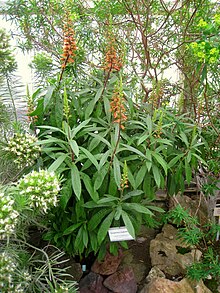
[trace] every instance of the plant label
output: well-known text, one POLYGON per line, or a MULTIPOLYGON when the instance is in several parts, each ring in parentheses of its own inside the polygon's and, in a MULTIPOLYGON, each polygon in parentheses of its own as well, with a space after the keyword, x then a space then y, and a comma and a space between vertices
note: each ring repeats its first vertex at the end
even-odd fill
POLYGON ((214 210, 214 216, 216 217, 220 217, 220 207, 215 207, 214 210))
POLYGON ((122 241, 130 240, 134 240, 134 239, 129 233, 126 227, 113 227, 108 230, 108 232, 110 239, 111 242, 122 241))

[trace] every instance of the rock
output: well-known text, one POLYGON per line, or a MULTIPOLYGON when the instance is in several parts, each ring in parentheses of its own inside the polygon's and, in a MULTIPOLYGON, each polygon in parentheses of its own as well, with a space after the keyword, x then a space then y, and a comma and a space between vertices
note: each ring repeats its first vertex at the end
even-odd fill
POLYGON ((178 195, 171 197, 169 203, 169 208, 170 210, 176 207, 177 204, 179 204, 186 210, 188 210, 190 215, 192 216, 196 215, 198 218, 201 225, 205 225, 207 224, 208 212, 207 205, 205 202, 203 197, 199 198, 201 197, 198 196, 194 199, 188 196, 179 194, 178 195))
POLYGON ((122 258, 122 252, 120 249, 117 256, 113 255, 108 252, 107 252, 103 261, 100 261, 96 260, 92 266, 91 271, 98 274, 105 275, 110 275, 116 272, 121 262, 122 258))
POLYGON ((72 276, 75 281, 80 282, 78 281, 82 278, 83 272, 81 266, 81 264, 79 263, 77 263, 73 261, 69 261, 67 264, 68 266, 68 270, 67 268, 66 273, 72 276))
POLYGON ((197 283, 189 281, 189 280, 185 278, 183 279, 179 282, 175 282, 167 279, 161 278, 156 278, 158 279, 154 279, 139 292, 142 293, 196 293, 213 293, 204 285, 203 281, 197 282, 197 283))
MULTIPOLYGON (((140 283, 144 278, 146 276, 147 268, 146 260, 145 260, 142 258, 136 256, 134 251, 131 249, 129 250, 124 252, 124 257, 120 266, 119 269, 122 270, 127 267, 131 267, 134 273, 134 276, 137 283, 140 283)), ((143 243, 143 247, 145 248, 145 246, 143 243)), ((133 248, 135 247, 134 245, 133 248)), ((145 252, 146 254, 146 251, 145 252)))
POLYGON ((155 239, 151 241, 150 246, 150 254, 152 266, 156 266, 166 274, 173 276, 181 275, 186 273, 186 267, 197 261, 201 258, 202 252, 196 249, 194 249, 183 243, 181 240, 177 239, 177 229, 171 225, 167 224, 163 226, 162 233, 157 235, 155 239))
POLYGON ((80 293, 108 293, 110 292, 107 288, 103 286, 103 277, 95 273, 91 272, 87 275, 80 281, 79 285, 80 293))
POLYGON ((123 268, 123 270, 119 270, 111 276, 107 277, 103 284, 106 287, 112 291, 116 293, 136 293, 137 291, 137 284, 135 280, 134 275, 132 268, 128 267, 127 268, 123 268))
POLYGON ((161 278, 166 278, 165 274, 157 267, 155 265, 150 271, 145 280, 146 280, 147 284, 148 283, 154 279, 161 278))

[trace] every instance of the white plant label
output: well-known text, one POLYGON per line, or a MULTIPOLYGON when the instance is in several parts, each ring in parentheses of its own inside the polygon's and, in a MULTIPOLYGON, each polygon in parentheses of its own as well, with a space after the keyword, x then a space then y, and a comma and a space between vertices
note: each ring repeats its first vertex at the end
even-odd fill
POLYGON ((216 207, 215 209, 214 207, 214 216, 219 217, 220 217, 220 207, 216 207))
POLYGON ((108 230, 108 232, 110 239, 111 242, 122 241, 130 240, 134 240, 134 239, 129 233, 126 227, 113 227, 108 230))

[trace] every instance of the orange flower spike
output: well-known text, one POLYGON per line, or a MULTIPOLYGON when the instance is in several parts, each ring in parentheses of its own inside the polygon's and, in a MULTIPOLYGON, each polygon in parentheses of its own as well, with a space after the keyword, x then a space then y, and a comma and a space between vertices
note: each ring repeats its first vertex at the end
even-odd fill
POLYGON ((127 117, 125 113, 126 111, 124 104, 125 101, 123 97, 122 80, 119 81, 121 82, 117 84, 114 90, 113 97, 112 95, 112 100, 110 103, 110 111, 112 112, 113 120, 114 123, 118 123, 119 124, 121 129, 123 130, 125 127, 121 124, 127 120, 127 117))
POLYGON ((61 55, 61 61, 65 61, 64 62, 61 66, 63 68, 65 68, 68 63, 73 63, 74 61, 73 57, 77 56, 76 55, 75 52, 77 49, 76 43, 74 35, 75 35, 74 31, 72 27, 72 23, 70 19, 69 20, 69 15, 67 11, 66 16, 66 23, 64 23, 63 36, 64 34, 63 47, 63 52, 61 55))
POLYGON ((107 49, 105 57, 105 61, 104 70, 111 71, 121 71, 119 70, 123 67, 122 66, 121 58, 118 56, 116 48, 116 43, 115 39, 108 35, 107 37, 108 41, 107 49))

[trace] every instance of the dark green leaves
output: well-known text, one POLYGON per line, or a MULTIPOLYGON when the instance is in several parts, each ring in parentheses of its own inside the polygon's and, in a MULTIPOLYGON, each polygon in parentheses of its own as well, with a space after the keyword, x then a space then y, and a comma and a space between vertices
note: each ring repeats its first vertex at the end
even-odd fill
POLYGON ((80 174, 78 169, 76 165, 74 164, 72 164, 71 169, 71 175, 72 187, 75 194, 78 199, 80 199, 81 193, 81 183, 80 174))

